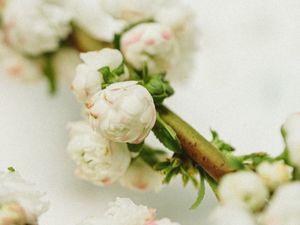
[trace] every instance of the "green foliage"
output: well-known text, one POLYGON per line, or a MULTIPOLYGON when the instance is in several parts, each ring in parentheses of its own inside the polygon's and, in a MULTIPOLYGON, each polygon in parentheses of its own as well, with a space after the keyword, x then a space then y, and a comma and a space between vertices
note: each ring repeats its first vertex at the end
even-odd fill
POLYGON ((191 209, 195 209, 200 205, 204 198, 205 192, 205 177, 204 172, 200 169, 199 168, 200 181, 198 189, 198 194, 196 200, 191 207, 191 209))
POLYGON ((111 71, 109 67, 107 66, 103 67, 98 70, 102 75, 103 79, 102 86, 102 88, 106 88, 109 85, 113 83, 119 82, 121 81, 120 77, 124 74, 125 70, 125 68, 124 63, 121 63, 118 67, 111 71))
POLYGON ((14 173, 16 171, 14 167, 11 166, 7 168, 8 171, 12 173, 14 173))
POLYGON ((181 146, 181 144, 174 130, 162 120, 158 113, 157 114, 157 119, 155 125, 152 130, 157 138, 165 147, 174 152, 181 153, 183 152, 181 146))
POLYGON ((229 144, 225 142, 219 138, 219 134, 214 130, 211 130, 211 133, 213 138, 211 142, 213 145, 221 151, 225 153, 230 153, 235 151, 235 148, 229 144))
POLYGON ((52 59, 53 55, 52 53, 48 53, 44 55, 44 61, 43 70, 44 74, 48 80, 49 86, 49 91, 51 94, 55 94, 57 90, 57 81, 55 72, 53 66, 52 59))

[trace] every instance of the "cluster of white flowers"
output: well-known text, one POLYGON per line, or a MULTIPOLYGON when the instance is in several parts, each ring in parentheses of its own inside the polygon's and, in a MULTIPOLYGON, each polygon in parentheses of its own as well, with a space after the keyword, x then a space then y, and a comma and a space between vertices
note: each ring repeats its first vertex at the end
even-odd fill
POLYGON ((71 132, 71 139, 68 147, 68 151, 77 165, 76 174, 80 177, 95 184, 102 185, 107 185, 119 181, 124 186, 136 190, 146 191, 157 190, 161 187, 162 180, 162 176, 147 164, 141 158, 131 159, 137 156, 131 154, 127 147, 127 143, 137 144, 143 142, 155 124, 156 118, 156 111, 153 99, 147 89, 140 85, 135 81, 126 81, 114 83, 102 89, 103 74, 100 72, 102 68, 107 68, 112 71, 123 66, 124 67, 119 76, 120 80, 126 80, 129 76, 127 68, 123 63, 123 57, 119 50, 105 48, 100 51, 82 53, 80 56, 83 62, 77 66, 77 72, 74 80, 72 84, 72 89, 75 95, 85 108, 87 115, 86 121, 83 121, 71 124, 70 128, 71 132))
POLYGON ((91 218, 84 221, 79 225, 108 225, 106 224, 113 225, 178 225, 180 224, 172 222, 166 218, 160 220, 156 220, 155 215, 155 210, 142 205, 135 205, 130 199, 122 198, 117 198, 117 200, 109 205, 111 206, 102 217, 96 218, 91 218))
POLYGON ((22 225, 37 225, 39 216, 46 211, 48 207, 47 203, 41 200, 43 194, 35 190, 34 189, 33 185, 29 183, 22 179, 18 173, 14 172, 9 172, 5 173, 0 171, 0 225, 13 225, 17 224, 22 225))
POLYGON ((297 208, 300 206, 298 202, 300 198, 299 194, 295 187, 299 188, 300 184, 296 182, 288 183, 291 181, 293 169, 282 161, 278 161, 274 162, 261 162, 256 169, 256 173, 248 171, 241 171, 227 175, 221 180, 218 191, 219 196, 222 204, 213 212, 209 219, 211 224, 216 225, 234 224, 257 225, 295 225, 300 224, 299 210, 296 212, 290 210, 293 208, 297 208), (270 195, 275 191, 275 196, 270 195), (289 191, 290 189, 290 195, 288 196, 289 191), (297 202, 297 207, 294 203, 297 202))

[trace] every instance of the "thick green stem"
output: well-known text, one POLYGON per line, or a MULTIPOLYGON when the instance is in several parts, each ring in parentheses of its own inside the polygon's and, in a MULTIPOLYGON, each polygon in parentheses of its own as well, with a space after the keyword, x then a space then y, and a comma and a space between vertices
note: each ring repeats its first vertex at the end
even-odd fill
POLYGON ((225 155, 216 148, 192 127, 188 123, 183 120, 177 115, 167 108, 161 105, 158 110, 162 119, 170 126, 174 129, 179 139, 184 150, 187 154, 190 157, 206 171, 211 177, 217 181, 224 175, 233 171, 234 171, 228 160, 225 155))

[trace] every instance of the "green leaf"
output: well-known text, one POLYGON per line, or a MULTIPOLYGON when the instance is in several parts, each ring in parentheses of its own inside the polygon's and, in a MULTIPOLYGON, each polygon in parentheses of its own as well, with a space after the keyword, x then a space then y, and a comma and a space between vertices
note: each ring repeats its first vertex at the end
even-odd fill
POLYGON ((13 173, 14 172, 16 171, 14 167, 11 166, 7 168, 9 172, 13 173))
POLYGON ((182 153, 181 143, 180 142, 174 130, 162 120, 158 113, 157 114, 157 119, 155 125, 152 130, 160 142, 167 148, 174 152, 178 153, 182 153))
POLYGON ((44 74, 48 80, 49 86, 49 91, 51 94, 55 94, 57 90, 57 84, 56 75, 53 67, 52 60, 52 53, 48 53, 44 55, 44 66, 43 70, 44 74))
POLYGON ((143 149, 144 143, 143 141, 142 143, 138 144, 133 144, 127 143, 128 148, 130 151, 131 152, 138 153, 143 149))
POLYGON ((219 138, 219 135, 216 131, 211 129, 211 132, 213 139, 211 142, 213 145, 221 151, 227 153, 229 153, 235 151, 235 148, 229 144, 225 142, 219 138))
POLYGON ((151 75, 149 79, 147 80, 145 80, 145 87, 149 92, 151 94, 156 105, 162 104, 164 100, 174 94, 174 90, 173 89, 170 85, 168 81, 166 81, 163 74, 160 74, 156 75, 151 75))
POLYGON ((113 47, 116 49, 120 50, 121 46, 121 42, 122 34, 119 33, 114 35, 113 43, 113 47))
POLYGON ((203 172, 201 171, 203 170, 199 170, 200 180, 199 188, 198 191, 198 195, 196 200, 191 207, 191 209, 195 209, 200 205, 204 198, 205 192, 205 176, 203 172))
POLYGON ((143 146, 140 152, 140 157, 147 163, 152 167, 153 167, 161 161, 161 158, 165 158, 166 157, 166 153, 164 151, 160 150, 154 149, 147 145, 143 145, 143 146))

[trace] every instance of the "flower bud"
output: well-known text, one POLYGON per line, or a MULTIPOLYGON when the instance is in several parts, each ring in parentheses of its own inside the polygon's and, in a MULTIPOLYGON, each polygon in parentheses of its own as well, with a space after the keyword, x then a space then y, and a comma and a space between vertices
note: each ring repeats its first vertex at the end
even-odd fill
POLYGON ((288 184, 281 186, 275 193, 267 208, 264 212, 261 217, 261 224, 268 225, 299 225, 300 223, 300 182, 293 182, 288 184))
POLYGON ((268 189, 264 184, 260 177, 253 172, 241 171, 243 172, 238 172, 226 175, 221 181, 219 187, 219 195, 220 199, 223 204, 227 204, 227 203, 244 206, 252 210, 256 210, 260 209, 264 206, 269 195, 268 189))
POLYGON ((129 81, 125 82, 121 82, 112 84, 93 97, 90 104, 90 114, 95 119, 93 122, 96 129, 106 138, 115 142, 126 142, 136 144, 141 143, 149 133, 156 121, 156 109, 152 98, 148 91, 142 86, 138 85, 136 81, 129 81))
POLYGON ((127 171, 122 177, 120 180, 120 184, 123 186, 133 190, 146 192, 144 191, 156 191, 156 192, 160 191, 162 187, 163 177, 160 173, 156 171, 148 165, 145 161, 140 158, 134 160, 130 166, 127 171))
POLYGON ((268 162, 264 162, 260 164, 257 168, 257 172, 269 189, 273 191, 274 190, 279 186, 285 183, 286 183, 292 179, 292 176, 293 168, 287 165, 282 161, 278 161, 273 163, 268 162))
POLYGON ((77 166, 76 175, 83 179, 100 186, 108 185, 113 183, 121 177, 126 171, 130 163, 131 157, 126 144, 112 142, 104 138, 97 133, 84 122, 78 122, 71 125, 71 140, 68 145, 68 151, 77 166))
POLYGON ((286 121, 283 127, 286 133, 286 142, 289 154, 289 158, 293 165, 300 169, 300 113, 294 113, 289 116, 286 121))
POLYGON ((137 26, 128 31, 122 36, 121 41, 121 50, 125 58, 135 69, 142 70, 146 63, 150 73, 158 73, 167 72, 174 64, 178 62, 179 55, 178 48, 178 44, 175 35, 169 27, 156 23, 144 23, 137 26))
POLYGON ((225 204, 225 205, 219 207, 213 211, 209 217, 209 222, 206 224, 215 225, 256 225, 255 219, 254 218, 249 211, 248 211, 243 207, 238 206, 229 204, 225 204))
POLYGON ((56 50, 59 46, 60 41, 66 37, 71 30, 70 22, 71 18, 71 15, 57 5, 45 1, 33 0, 28 1, 20 0, 9 0, 6 5, 3 12, 3 24, 6 42, 11 46, 23 53, 35 56, 47 52, 56 50))
MULTIPOLYGON (((101 84, 103 80, 102 74, 98 70, 106 66, 113 70, 117 68, 122 64, 123 60, 122 54, 117 50, 106 48, 102 50, 80 54, 80 57, 83 61, 83 63, 77 66, 76 71, 76 75, 74 79, 72 84, 72 88, 73 92, 79 100, 85 103, 94 95, 101 90, 101 84)), ((121 77, 121 79, 128 79, 128 72, 126 69, 124 73, 121 77)))
POLYGON ((0 172, 0 225, 13 225, 17 224, 24 225, 30 224, 35 225, 37 223, 39 216, 47 210, 48 204, 41 200, 42 194, 38 192, 34 189, 33 185, 29 183, 22 179, 18 173, 14 172, 10 172, 6 173, 0 172))

